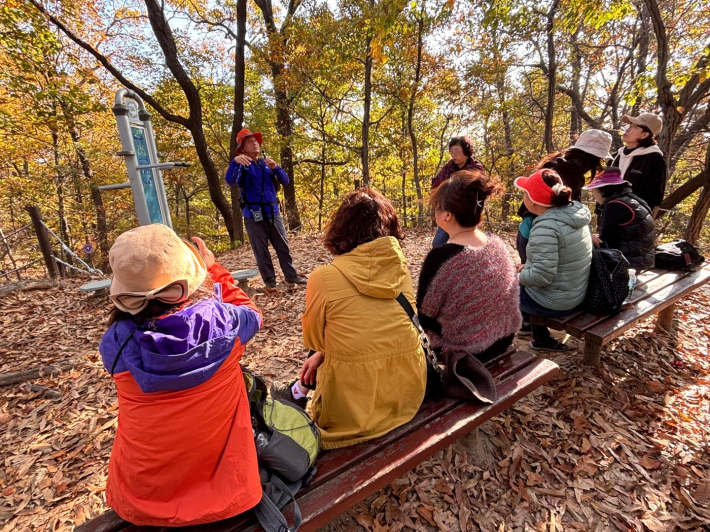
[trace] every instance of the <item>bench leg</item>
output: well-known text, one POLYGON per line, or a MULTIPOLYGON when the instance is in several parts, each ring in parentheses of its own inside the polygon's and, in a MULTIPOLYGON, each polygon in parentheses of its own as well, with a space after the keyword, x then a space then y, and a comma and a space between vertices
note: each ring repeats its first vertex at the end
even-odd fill
POLYGON ((593 341, 593 340, 589 338, 585 338, 583 360, 584 363, 590 364, 596 367, 599 367, 601 363, 600 361, 601 355, 602 345, 593 341))
POLYGON ((675 303, 670 305, 658 313, 657 317, 656 326, 656 331, 661 331, 670 334, 673 328, 673 319, 675 307, 675 303))

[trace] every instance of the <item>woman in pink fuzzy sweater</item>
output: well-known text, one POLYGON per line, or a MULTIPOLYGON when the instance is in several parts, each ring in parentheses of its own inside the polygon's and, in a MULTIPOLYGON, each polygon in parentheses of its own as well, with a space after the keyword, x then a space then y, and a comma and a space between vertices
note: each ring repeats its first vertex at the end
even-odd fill
POLYGON ((448 244, 433 249, 426 257, 419 279, 417 302, 421 324, 429 335, 436 350, 457 349, 468 351, 484 362, 506 351, 510 346, 522 320, 519 308, 519 285, 513 260, 506 244, 497 236, 485 233, 478 229, 486 199, 502 190, 502 186, 481 171, 459 171, 435 190, 431 197, 437 225, 451 235, 448 244))

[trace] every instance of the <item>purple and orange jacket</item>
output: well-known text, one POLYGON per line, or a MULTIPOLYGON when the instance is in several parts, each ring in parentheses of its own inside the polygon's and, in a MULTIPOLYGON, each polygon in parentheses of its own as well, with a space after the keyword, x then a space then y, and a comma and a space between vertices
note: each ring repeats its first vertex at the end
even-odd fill
POLYGON ((140 326, 131 320, 114 323, 104 334, 100 346, 104 367, 113 374, 119 402, 118 427, 110 459, 106 494, 107 502, 123 519, 137 525, 178 526, 211 522, 234 516, 255 506, 261 500, 261 488, 247 396, 239 363, 247 343, 261 327, 261 313, 241 289, 235 286, 228 271, 216 262, 209 270, 210 277, 221 286, 221 297, 199 302, 140 326))

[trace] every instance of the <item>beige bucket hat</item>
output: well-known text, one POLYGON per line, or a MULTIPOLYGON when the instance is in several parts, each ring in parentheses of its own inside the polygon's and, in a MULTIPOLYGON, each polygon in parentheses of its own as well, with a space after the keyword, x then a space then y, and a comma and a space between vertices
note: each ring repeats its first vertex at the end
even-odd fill
POLYGON ((662 118, 657 115, 652 113, 643 113, 636 117, 625 115, 621 117, 620 121, 623 123, 633 124, 647 127, 655 138, 661 131, 663 126, 662 118))
POLYGON ((145 308, 151 299, 170 304, 176 304, 186 300, 203 282, 207 273, 205 262, 196 247, 182 240, 173 230, 162 224, 152 224, 127 231, 117 238, 109 253, 109 260, 113 273, 112 283, 110 289, 110 297, 115 306, 121 310, 135 315, 145 308))

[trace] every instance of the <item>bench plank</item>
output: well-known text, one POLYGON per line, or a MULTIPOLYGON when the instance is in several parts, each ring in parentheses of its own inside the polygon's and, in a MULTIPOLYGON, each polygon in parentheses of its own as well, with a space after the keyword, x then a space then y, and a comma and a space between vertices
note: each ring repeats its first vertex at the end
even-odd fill
POLYGON ((603 345, 620 336, 640 321, 673 304, 681 298, 695 290, 710 280, 710 264, 700 270, 686 274, 676 282, 660 290, 656 291, 638 303, 632 308, 624 311, 601 324, 585 332, 585 341, 589 338, 592 343, 603 345))
MULTIPOLYGON (((552 318, 543 318, 536 316, 531 316, 531 322, 540 325, 545 325, 554 330, 564 330, 569 323, 585 315, 586 311, 582 310, 578 310, 564 316, 552 318)), ((637 276, 636 288, 645 287, 646 284, 667 271, 664 270, 654 269, 639 272, 637 276)), ((581 337, 574 334, 568 331, 572 336, 581 337)))
MULTIPOLYGON (((666 271, 650 279, 647 283, 635 288, 631 298, 628 304, 636 306, 641 301, 660 291, 664 290, 679 280, 688 275, 687 273, 666 271)), ((571 335, 578 338, 582 338, 584 333, 592 328, 604 323, 608 320, 612 320, 620 315, 612 317, 605 315, 588 313, 566 325, 566 331, 571 335)))

